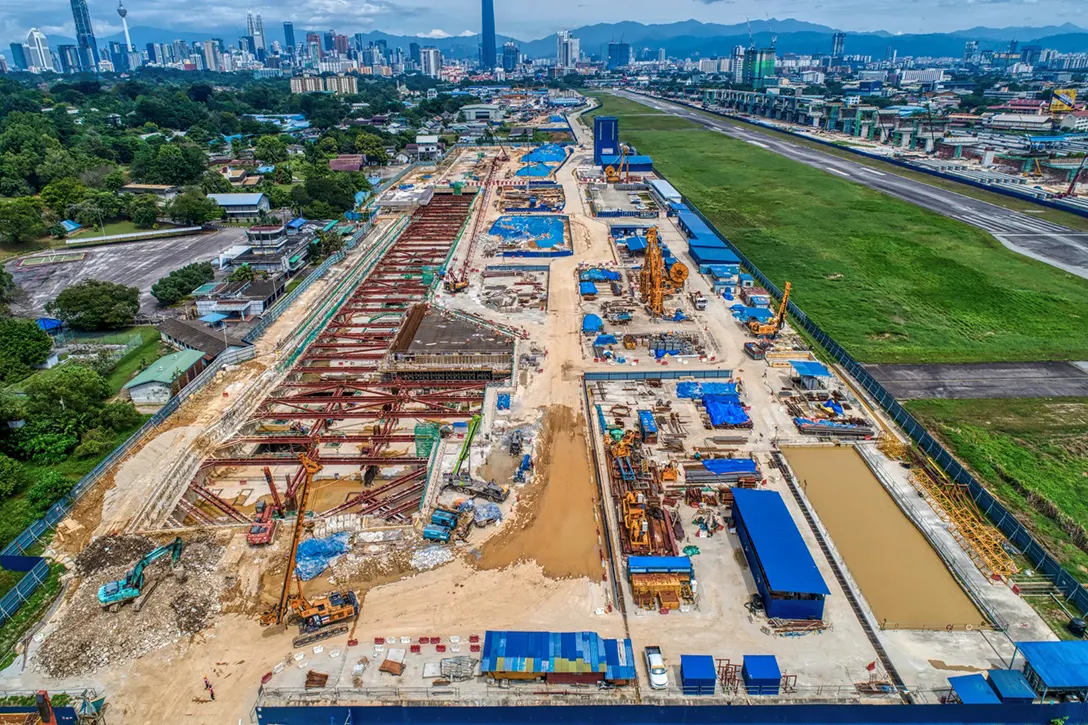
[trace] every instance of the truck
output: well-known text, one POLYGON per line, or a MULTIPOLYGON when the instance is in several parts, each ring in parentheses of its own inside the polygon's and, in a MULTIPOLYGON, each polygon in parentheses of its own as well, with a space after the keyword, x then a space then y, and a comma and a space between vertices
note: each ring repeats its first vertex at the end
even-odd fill
POLYGON ((442 543, 447 543, 450 541, 451 529, 445 526, 434 524, 429 524, 423 530, 423 539, 431 541, 436 541, 442 543))
POLYGON ((644 652, 650 687, 656 690, 666 689, 669 685, 668 674, 664 659, 659 646, 646 646, 644 652))
POLYGON ((696 310, 702 311, 707 309, 707 299, 701 292, 692 290, 689 294, 690 299, 696 310))
POLYGON ((474 480, 467 475, 463 474, 455 476, 447 474, 443 488, 448 488, 465 495, 484 498, 496 503, 501 503, 508 498, 510 491, 509 486, 501 486, 492 481, 486 482, 474 480))
POLYGON ((269 506, 263 501, 258 501, 256 508, 257 516, 255 522, 250 528, 247 534, 247 543, 252 546, 261 546, 270 544, 273 539, 276 523, 272 518, 273 508, 269 506))

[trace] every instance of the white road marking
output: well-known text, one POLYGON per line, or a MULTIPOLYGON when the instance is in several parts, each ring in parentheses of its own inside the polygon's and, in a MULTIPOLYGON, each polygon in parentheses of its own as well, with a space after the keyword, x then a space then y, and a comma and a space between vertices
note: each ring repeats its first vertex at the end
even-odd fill
POLYGON ((864 166, 860 166, 861 170, 865 171, 868 173, 883 177, 886 174, 864 166))
POLYGON ((827 165, 826 169, 831 172, 836 173, 845 177, 849 177, 849 174, 845 172, 835 168, 828 166, 827 165))
POLYGON ((771 148, 765 144, 759 142, 754 140, 748 139, 744 139, 749 143, 758 147, 765 149, 771 148))

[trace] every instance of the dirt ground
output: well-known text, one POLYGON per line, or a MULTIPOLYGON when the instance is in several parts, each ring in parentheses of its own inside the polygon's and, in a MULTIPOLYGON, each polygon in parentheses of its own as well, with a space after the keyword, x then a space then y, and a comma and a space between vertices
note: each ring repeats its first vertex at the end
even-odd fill
POLYGON ((476 564, 480 569, 502 569, 516 562, 532 560, 541 566, 545 575, 552 578, 581 577, 600 580, 602 572, 602 558, 595 512, 597 492, 588 458, 583 419, 567 406, 553 406, 545 414, 534 484, 522 493, 517 505, 524 512, 506 529, 486 543, 476 564))

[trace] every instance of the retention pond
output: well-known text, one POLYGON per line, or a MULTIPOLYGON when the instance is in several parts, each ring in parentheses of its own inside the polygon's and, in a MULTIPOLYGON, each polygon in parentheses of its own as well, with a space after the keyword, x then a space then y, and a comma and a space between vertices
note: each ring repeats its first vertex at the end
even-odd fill
POLYGON ((888 629, 945 629, 950 625, 956 629, 985 626, 985 619, 923 535, 901 510, 855 450, 850 447, 792 447, 783 449, 788 462, 881 626, 888 629))

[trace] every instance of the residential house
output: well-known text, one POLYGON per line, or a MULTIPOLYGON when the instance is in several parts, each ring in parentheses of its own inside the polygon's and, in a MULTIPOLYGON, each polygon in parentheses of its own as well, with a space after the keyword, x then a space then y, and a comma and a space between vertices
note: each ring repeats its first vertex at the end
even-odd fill
POLYGON ((342 155, 328 161, 328 166, 329 170, 337 172, 359 172, 366 161, 365 155, 359 154, 353 154, 349 155, 341 154, 342 155))

